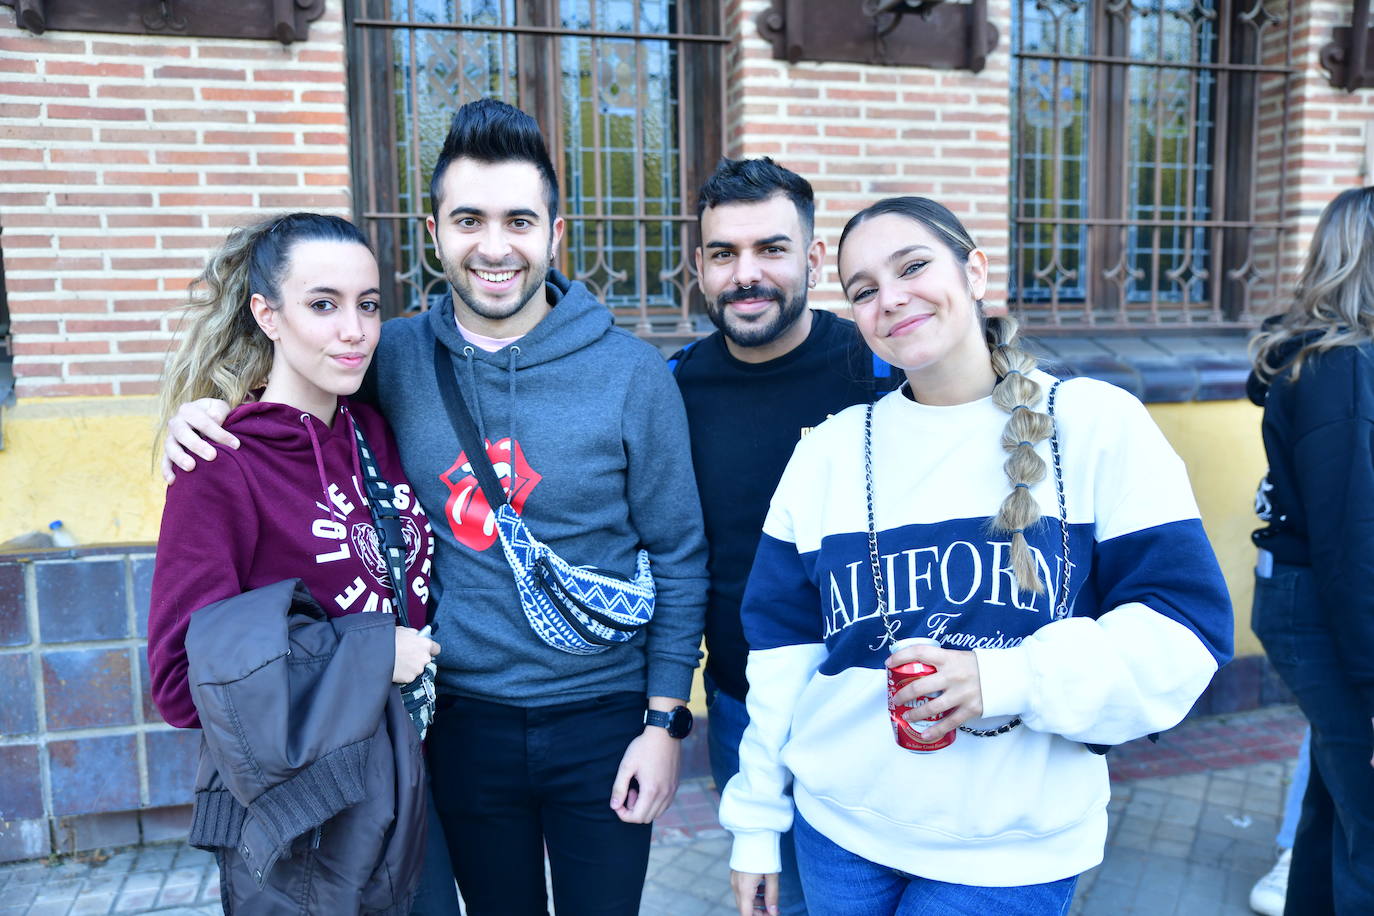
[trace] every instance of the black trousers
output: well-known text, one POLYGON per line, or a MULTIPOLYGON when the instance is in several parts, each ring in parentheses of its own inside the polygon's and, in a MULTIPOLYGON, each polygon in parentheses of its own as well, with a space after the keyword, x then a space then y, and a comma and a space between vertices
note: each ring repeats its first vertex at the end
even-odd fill
POLYGON ((1251 624, 1275 668, 1293 692, 1312 727, 1310 773, 1294 843, 1285 914, 1289 916, 1354 916, 1374 913, 1374 770, 1370 765, 1374 742, 1370 720, 1354 682, 1349 678, 1325 616, 1311 568, 1275 563, 1271 578, 1257 577, 1251 624))
POLYGON ((442 822, 454 870, 469 916, 543 916, 548 913, 543 863, 546 847, 557 916, 637 914, 647 867, 651 826, 623 823, 609 806, 614 779, 627 745, 643 731, 644 695, 636 693, 617 693, 577 703, 530 709, 444 696, 426 742, 434 799, 442 822))

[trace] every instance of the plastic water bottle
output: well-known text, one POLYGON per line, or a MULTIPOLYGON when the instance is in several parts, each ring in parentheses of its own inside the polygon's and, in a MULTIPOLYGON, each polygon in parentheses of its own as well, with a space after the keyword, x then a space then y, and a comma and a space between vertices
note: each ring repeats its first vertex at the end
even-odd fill
POLYGON ((51 536, 53 545, 57 547, 72 547, 76 546, 76 541, 64 527, 62 520, 54 520, 48 526, 51 536))

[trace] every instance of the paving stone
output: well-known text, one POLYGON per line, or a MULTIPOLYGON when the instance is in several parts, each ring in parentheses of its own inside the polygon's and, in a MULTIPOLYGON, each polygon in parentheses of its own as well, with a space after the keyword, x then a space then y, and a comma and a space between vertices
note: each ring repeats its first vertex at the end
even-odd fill
POLYGON ((12 882, 7 882, 4 887, 0 889, 0 906, 27 906, 33 902, 42 884, 28 883, 23 884, 12 882))
POLYGON ((199 882, 194 884, 170 885, 164 887, 159 895, 157 904, 159 907, 180 906, 194 903, 198 897, 199 887, 199 882))
POLYGON ((169 844, 157 846, 144 847, 133 870, 139 872, 155 869, 164 870, 171 867, 179 851, 179 847, 169 844))
POLYGON ((215 858, 213 853, 182 844, 175 847, 176 851, 174 861, 176 868, 196 868, 203 869, 207 867, 216 867, 215 858))
POLYGON ((43 862, 24 862, 2 866, 6 875, 8 883, 40 883, 46 879, 48 868, 43 862))
POLYGON ((78 878, 67 878, 58 880, 50 880, 41 885, 35 898, 36 903, 51 901, 65 900, 70 901, 74 900, 84 882, 78 878))
POLYGON ((117 896, 112 893, 83 893, 70 910, 70 916, 90 916, 94 914, 101 916, 110 912, 114 905, 117 896))
POLYGON ((67 916, 71 908, 72 902, 68 900, 59 900, 57 901, 41 901, 33 903, 27 910, 26 916, 67 916))
POLYGON ((155 893, 161 888, 164 878, 164 874, 160 869, 151 871, 138 871, 130 873, 127 877, 123 886, 125 892, 137 892, 150 891, 155 893))
POLYGON ((87 879, 81 895, 100 893, 117 894, 123 887, 125 879, 125 874, 108 874, 97 868, 93 868, 87 879))
POLYGON ((116 902, 115 913, 141 912, 153 906, 157 897, 157 891, 154 887, 150 889, 126 890, 121 893, 116 902))

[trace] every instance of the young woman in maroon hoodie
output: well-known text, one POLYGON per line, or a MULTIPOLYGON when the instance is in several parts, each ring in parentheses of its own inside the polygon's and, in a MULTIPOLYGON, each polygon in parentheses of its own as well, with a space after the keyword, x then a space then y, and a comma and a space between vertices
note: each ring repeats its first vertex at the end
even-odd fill
POLYGON ((190 473, 180 473, 168 492, 159 538, 148 628, 148 653, 153 701, 168 723, 182 728, 200 725, 187 680, 185 637, 192 613, 212 603, 284 579, 299 578, 331 617, 365 611, 395 611, 395 600, 369 510, 353 429, 360 428, 404 518, 407 578, 399 587, 412 627, 396 627, 393 682, 404 685, 416 678, 440 647, 416 629, 427 622, 432 543, 430 526, 402 472, 393 436, 375 409, 346 400, 361 384, 380 335, 379 276, 376 260, 358 228, 339 217, 294 212, 233 231, 196 280, 180 328, 181 343, 169 362, 161 393, 163 427, 178 404, 202 397, 218 397, 238 406, 223 425, 241 443, 190 473))

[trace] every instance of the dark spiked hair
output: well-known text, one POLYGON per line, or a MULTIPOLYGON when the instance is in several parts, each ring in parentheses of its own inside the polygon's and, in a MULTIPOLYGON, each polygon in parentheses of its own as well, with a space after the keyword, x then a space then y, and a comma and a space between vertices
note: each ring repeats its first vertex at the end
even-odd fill
POLYGON ((443 176, 451 163, 456 159, 467 158, 483 163, 494 164, 514 161, 530 163, 538 169, 545 185, 545 200, 551 222, 558 217, 559 191, 557 178, 538 124, 532 117, 519 109, 495 99, 483 98, 465 104, 454 114, 441 151, 435 163, 430 183, 431 213, 438 220, 443 176))
POLYGON ((773 159, 766 157, 739 159, 722 158, 713 173, 702 186, 698 195, 697 212, 699 218, 707 208, 732 203, 764 201, 778 194, 784 194, 796 207, 803 228, 808 237, 814 232, 814 192, 809 182, 801 176, 777 164, 773 159))

